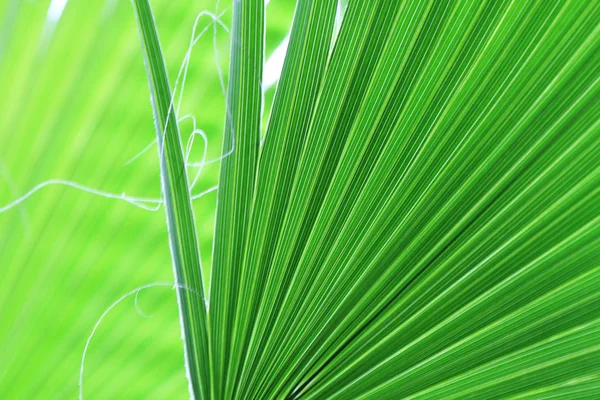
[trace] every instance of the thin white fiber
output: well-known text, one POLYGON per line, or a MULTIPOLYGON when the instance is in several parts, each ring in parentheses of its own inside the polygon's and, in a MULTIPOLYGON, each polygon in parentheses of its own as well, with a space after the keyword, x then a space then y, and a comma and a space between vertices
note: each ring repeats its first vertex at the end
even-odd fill
MULTIPOLYGON (((156 198, 149 198, 128 196, 125 192, 120 194, 107 192, 76 183, 71 181, 58 179, 52 179, 38 184, 23 195, 5 206, 0 207, 0 214, 18 206, 38 191, 46 187, 56 185, 60 185, 69 187, 102 197, 118 200, 125 201, 137 207, 150 211, 157 211, 164 202, 160 199, 156 198)), ((219 185, 215 185, 199 193, 191 195, 191 199, 195 200, 200 198, 207 194, 217 190, 219 185)))
POLYGON ((155 282, 138 287, 130 291, 122 296, 110 305, 103 313, 97 321, 87 339, 83 352, 80 364, 79 379, 79 399, 83 400, 83 377, 85 360, 90 343, 96 331, 107 314, 115 307, 130 296, 139 294, 138 293, 142 290, 154 287, 171 287, 174 289, 181 289, 200 295, 201 293, 193 289, 181 284, 176 284, 165 282, 155 282))

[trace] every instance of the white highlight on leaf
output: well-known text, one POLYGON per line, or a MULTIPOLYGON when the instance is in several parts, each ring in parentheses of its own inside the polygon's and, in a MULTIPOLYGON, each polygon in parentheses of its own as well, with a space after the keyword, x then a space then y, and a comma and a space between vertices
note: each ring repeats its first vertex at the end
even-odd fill
POLYGON ((55 23, 61 18, 63 12, 67 2, 67 0, 52 0, 49 7, 48 11, 47 16, 48 21, 55 23))
POLYGON ((288 34, 273 52, 266 62, 264 66, 262 86, 263 93, 270 88, 276 83, 277 83, 281 75, 286 54, 289 42, 289 36, 288 34))
POLYGON ((347 5, 344 5, 342 1, 338 0, 338 2, 337 6, 334 26, 334 30, 332 44, 336 42, 343 20, 343 19, 347 5))
POLYGON ((49 6, 44 24, 42 28, 38 52, 39 50, 39 54, 44 54, 47 50, 50 43, 52 39, 57 25, 64 11, 65 7, 67 3, 67 0, 52 0, 49 6))

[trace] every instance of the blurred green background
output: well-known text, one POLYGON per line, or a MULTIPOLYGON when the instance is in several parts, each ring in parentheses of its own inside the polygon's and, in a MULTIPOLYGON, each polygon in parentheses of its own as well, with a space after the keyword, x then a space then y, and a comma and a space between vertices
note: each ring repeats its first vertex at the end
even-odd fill
MULTIPOLYGON (((48 179, 63 179, 117 195, 158 198, 160 192, 158 159, 156 145, 133 162, 126 164, 155 138, 148 88, 132 7, 129 0, 0 0, 0 89, 3 97, 0 109, 0 209, 48 179)), ((119 199, 108 199, 65 186, 55 185, 40 189, 16 207, 0 213, 0 399, 77 399, 80 362, 86 340, 102 313, 122 295, 151 282, 173 282, 164 211, 149 212, 119 199)), ((103 320, 90 343, 85 363, 83 393, 85 399, 189 399, 185 375, 175 292, 166 286, 142 290, 137 301, 140 311, 153 317, 145 319, 136 309, 133 295, 116 305, 103 320)), ((211 19, 201 18, 199 28, 210 27, 193 51, 180 115, 192 113, 209 140, 208 159, 220 156, 226 103, 220 86, 213 48, 215 39, 226 82, 230 35, 220 27, 215 38, 211 19)), ((153 0, 153 6, 172 85, 188 47, 195 18, 202 10, 224 12, 222 20, 229 27, 231 22, 231 1, 205 0, 153 0)), ((293 0, 270 0, 267 9, 266 57, 272 54, 288 33, 295 4, 293 0)), ((208 284, 216 197, 214 192, 194 202, 205 280, 208 284)), ((219 163, 205 168, 193 193, 198 193, 217 184, 219 163)), ((196 140, 190 160, 200 161, 203 150, 202 140, 196 140)), ((190 119, 180 125, 184 143, 193 129, 190 119)), ((274 92, 273 86, 265 93, 266 115, 274 92)))

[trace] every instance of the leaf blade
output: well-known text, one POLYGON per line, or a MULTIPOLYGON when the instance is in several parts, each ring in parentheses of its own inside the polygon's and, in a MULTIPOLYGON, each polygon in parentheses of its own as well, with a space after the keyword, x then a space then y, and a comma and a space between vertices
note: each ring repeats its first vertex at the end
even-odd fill
POLYGON ((212 359, 209 348, 209 332, 207 328, 207 316, 201 265, 186 167, 170 88, 165 64, 151 8, 148 0, 134 0, 134 7, 143 48, 154 114, 161 171, 161 180, 176 287, 186 363, 186 370, 190 388, 190 394, 195 398, 210 398, 210 368, 212 359))

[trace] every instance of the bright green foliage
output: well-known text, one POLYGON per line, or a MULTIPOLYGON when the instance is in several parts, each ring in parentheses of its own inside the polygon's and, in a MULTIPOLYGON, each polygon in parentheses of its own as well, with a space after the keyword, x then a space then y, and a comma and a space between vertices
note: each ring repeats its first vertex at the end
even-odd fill
POLYGON ((223 154, 230 154, 222 161, 217 204, 212 275, 212 286, 219 289, 210 292, 212 347, 214 360, 212 386, 214 398, 223 398, 228 387, 225 385, 231 351, 231 339, 236 308, 238 303, 239 277, 243 272, 242 268, 255 182, 255 175, 260 143, 262 87, 264 24, 264 0, 248 0, 234 3, 231 54, 231 61, 225 133, 223 145, 223 154))
MULTIPOLYGON (((193 221, 203 218, 192 204, 176 117, 171 114, 167 51, 160 48, 148 0, 135 0, 159 137, 166 125, 161 173, 176 280, 194 290, 178 290, 190 390, 197 399, 491 399, 600 398, 600 122, 600 3, 583 1, 429 1, 349 0, 339 33, 334 42, 337 0, 297 0, 287 55, 269 117, 264 143, 260 143, 263 50, 274 46, 263 42, 264 28, 269 38, 269 17, 260 0, 233 1, 227 111, 219 116, 224 123, 223 152, 227 157, 221 162, 208 311, 204 307, 200 255, 204 241, 197 242, 193 221)), ((114 377, 112 398, 186 398, 180 387, 161 386, 159 372, 148 385, 160 387, 145 397, 140 389, 127 397, 127 375, 114 377)), ((90 369, 90 375, 112 376, 145 360, 161 367, 162 357, 146 359, 125 346, 134 358, 90 369)), ((0 369, 0 391, 5 390, 8 398, 49 398, 60 390, 38 392, 9 386, 6 378, 19 376, 0 369)), ((9 311, 8 285, 25 286, 11 268, 0 286, 0 311, 8 310, 10 321, 18 321, 18 312, 9 311)), ((15 331, 0 325, 0 343, 18 343, 15 331)), ((145 350, 162 344, 166 337, 137 338, 145 350)), ((150 243, 132 242, 131 249, 137 257, 150 243)), ((5 346, 11 367, 25 364, 5 346)), ((17 127, 28 122, 7 118, 2 126, 17 127)), ((105 339, 97 348, 114 349, 116 339, 105 339)), ((118 323, 96 335, 120 332, 118 323)), ((24 257, 15 250, 2 260, 24 257)), ((97 385, 84 393, 99 397, 97 385)), ((163 315, 156 326, 171 326, 163 315)), ((47 334, 58 344, 58 332, 47 334)))
MULTIPOLYGON (((257 168, 254 199, 241 274, 231 272, 228 283, 213 281, 212 292, 232 294, 229 289, 239 286, 237 307, 229 310, 235 320, 230 369, 226 381, 218 383, 231 389, 226 398, 401 398, 419 393, 421 397, 489 398, 538 391, 551 392, 561 381, 577 391, 573 378, 587 383, 600 372, 598 200, 600 6, 587 2, 428 2, 350 1, 335 46, 328 57, 336 2, 299 0, 287 57, 257 168)), ((240 267, 213 265, 214 269, 240 267)))

